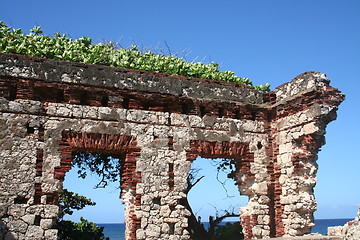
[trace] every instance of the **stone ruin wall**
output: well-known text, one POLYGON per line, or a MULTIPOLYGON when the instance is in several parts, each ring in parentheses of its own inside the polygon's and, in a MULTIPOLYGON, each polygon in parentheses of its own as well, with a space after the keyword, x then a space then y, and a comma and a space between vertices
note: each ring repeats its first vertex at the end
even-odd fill
POLYGON ((126 206, 125 215, 127 240, 144 239, 192 239, 188 227, 189 212, 180 202, 185 198, 186 178, 192 163, 197 157, 236 159, 236 179, 241 194, 249 197, 248 205, 240 208, 242 225, 247 239, 286 236, 299 236, 310 232, 316 207, 313 188, 316 183, 317 153, 323 144, 326 124, 336 118, 336 109, 345 97, 338 90, 331 87, 325 75, 317 72, 307 72, 269 93, 261 93, 243 85, 133 70, 28 57, 0 53, 0 239, 56 239, 57 233, 54 224, 59 214, 57 202, 66 173, 71 167, 71 151, 99 152, 121 156, 121 197, 126 206))

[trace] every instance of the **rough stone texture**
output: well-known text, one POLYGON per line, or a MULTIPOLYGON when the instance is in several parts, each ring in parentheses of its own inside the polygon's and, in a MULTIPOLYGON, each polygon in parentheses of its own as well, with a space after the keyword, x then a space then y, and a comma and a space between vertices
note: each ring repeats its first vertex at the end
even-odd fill
POLYGON ((360 239, 360 226, 359 222, 354 223, 351 227, 350 227, 346 233, 345 237, 343 238, 346 240, 356 240, 360 239))
POLYGON ((56 230, 52 226, 59 213, 57 199, 67 172, 71 167, 71 151, 101 152, 120 156, 121 166, 121 196, 126 206, 126 239, 191 239, 188 224, 189 212, 181 203, 185 196, 186 178, 195 157, 236 159, 236 178, 240 193, 249 197, 248 206, 240 208, 241 220, 246 238, 263 238, 287 236, 300 236, 310 232, 316 207, 313 189, 316 182, 317 153, 323 144, 326 124, 336 118, 336 109, 345 97, 336 89, 329 86, 329 81, 324 74, 313 72, 303 73, 290 82, 281 86, 274 92, 262 93, 242 85, 139 71, 5 54, 0 54, 0 224, 0 239, 56 239, 56 230))
POLYGON ((331 236, 342 236, 342 239, 347 240, 356 240, 360 239, 360 205, 359 207, 358 214, 356 218, 354 220, 347 223, 343 226, 329 227, 328 230, 328 235, 331 236))

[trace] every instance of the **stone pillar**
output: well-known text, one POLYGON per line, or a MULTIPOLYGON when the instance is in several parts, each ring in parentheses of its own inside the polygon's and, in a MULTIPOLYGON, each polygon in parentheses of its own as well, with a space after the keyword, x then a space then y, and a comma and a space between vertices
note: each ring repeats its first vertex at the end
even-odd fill
MULTIPOLYGON (((277 223, 282 222, 283 228, 277 229, 276 236, 300 236, 304 234, 309 233, 314 225, 313 213, 316 209, 316 201, 313 192, 313 188, 316 183, 317 161, 317 154, 321 147, 325 142, 324 137, 326 125, 336 118, 336 111, 339 104, 343 101, 344 97, 338 90, 329 86, 329 81, 324 74, 313 72, 301 74, 292 81, 277 88, 276 94, 277 98, 277 102, 275 107, 276 113, 275 118, 271 124, 275 141, 278 146, 278 152, 274 164, 280 169, 276 182, 281 188, 281 191, 276 193, 275 204, 278 213, 275 217, 277 223)), ((279 228, 278 223, 275 227, 279 228)))
MULTIPOLYGON (((186 159, 186 153, 180 140, 173 141, 173 137, 169 137, 168 131, 171 129, 167 127, 159 128, 157 130, 153 129, 145 135, 139 134, 141 150, 141 158, 137 163, 136 170, 141 172, 142 182, 137 184, 137 193, 141 194, 141 204, 138 208, 137 215, 141 220, 141 224, 136 233, 136 239, 156 240, 159 239, 174 239, 183 240, 190 239, 189 234, 187 231, 189 211, 185 207, 180 204, 182 198, 186 198, 184 191, 186 187, 186 177, 192 163, 186 159)), ((181 130, 186 132, 186 129, 181 130)))

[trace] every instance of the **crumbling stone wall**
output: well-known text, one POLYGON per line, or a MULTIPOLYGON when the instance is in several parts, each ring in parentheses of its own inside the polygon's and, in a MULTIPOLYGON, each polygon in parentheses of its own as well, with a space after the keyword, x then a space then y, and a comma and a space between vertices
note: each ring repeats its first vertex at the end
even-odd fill
POLYGON ((325 128, 327 123, 335 119, 338 106, 345 98, 338 90, 329 86, 329 81, 324 74, 313 72, 304 73, 270 93, 262 93, 242 85, 132 70, 28 57, 18 55, 0 54, 0 239, 56 239, 57 230, 53 227, 59 213, 57 202, 66 173, 71 167, 71 152, 78 151, 109 153, 120 157, 122 166, 121 177, 121 197, 126 205, 126 239, 191 239, 188 224, 189 212, 181 203, 185 196, 186 178, 195 157, 236 159, 236 178, 240 193, 249 197, 248 206, 240 208, 241 220, 246 238, 263 238, 277 236, 294 236, 308 233, 313 225, 313 216, 316 206, 313 190, 317 168, 316 160, 319 149, 324 143, 325 128))
POLYGON ((347 240, 355 240, 360 239, 360 207, 359 205, 357 216, 354 220, 347 222, 344 226, 340 226, 328 227, 328 236, 332 236, 330 237, 336 236, 340 236, 342 239, 347 240))

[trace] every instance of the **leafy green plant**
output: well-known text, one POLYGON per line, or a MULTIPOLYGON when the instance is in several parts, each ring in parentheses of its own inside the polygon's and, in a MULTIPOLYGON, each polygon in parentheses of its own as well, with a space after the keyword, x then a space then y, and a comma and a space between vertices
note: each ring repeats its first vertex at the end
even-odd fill
POLYGON ((104 236, 103 230, 104 228, 98 226, 94 223, 87 220, 81 217, 78 223, 68 220, 63 220, 62 218, 65 214, 72 215, 74 210, 80 210, 87 206, 94 206, 96 203, 85 197, 73 192, 63 189, 59 196, 59 204, 61 211, 61 215, 56 224, 58 231, 58 240, 105 240, 109 239, 104 236))
POLYGON ((96 204, 97 203, 91 201, 91 199, 89 199, 84 196, 82 196, 77 193, 72 192, 67 190, 68 189, 63 189, 59 196, 59 205, 61 209, 62 213, 62 215, 69 214, 67 215, 71 215, 73 214, 73 210, 80 210, 87 206, 95 206, 96 204))
POLYGON ((237 240, 244 239, 244 236, 242 232, 242 228, 240 224, 240 222, 228 222, 224 225, 217 225, 215 229, 215 233, 216 239, 221 240, 237 240))
POLYGON ((77 151, 72 153, 73 160, 71 165, 78 168, 78 177, 85 179, 89 171, 101 178, 98 184, 96 184, 95 188, 103 188, 107 186, 109 182, 120 182, 120 158, 115 157, 110 155, 100 153, 78 152, 77 151))
MULTIPOLYGON (((0 20, 0 52, 7 53, 11 53, 62 60, 80 62, 88 64, 98 64, 117 67, 134 69, 165 73, 172 75, 180 75, 192 78, 210 79, 244 84, 252 86, 252 83, 248 78, 240 78, 230 71, 219 71, 219 65, 215 63, 207 64, 200 62, 188 62, 181 58, 173 56, 167 56, 149 51, 142 52, 134 45, 129 48, 117 48, 113 42, 92 44, 92 39, 84 36, 78 39, 73 40, 64 34, 56 33, 51 37, 44 35, 41 27, 37 26, 30 30, 30 34, 24 34, 21 29, 14 29, 6 25, 0 20)), ((262 91, 269 91, 270 84, 253 86, 256 89, 262 91)))
POLYGON ((72 221, 68 220, 64 220, 57 223, 58 231, 58 239, 61 240, 109 240, 109 238, 104 236, 103 231, 104 227, 100 227, 95 224, 95 223, 87 221, 87 220, 81 217, 79 223, 76 223, 72 221))

